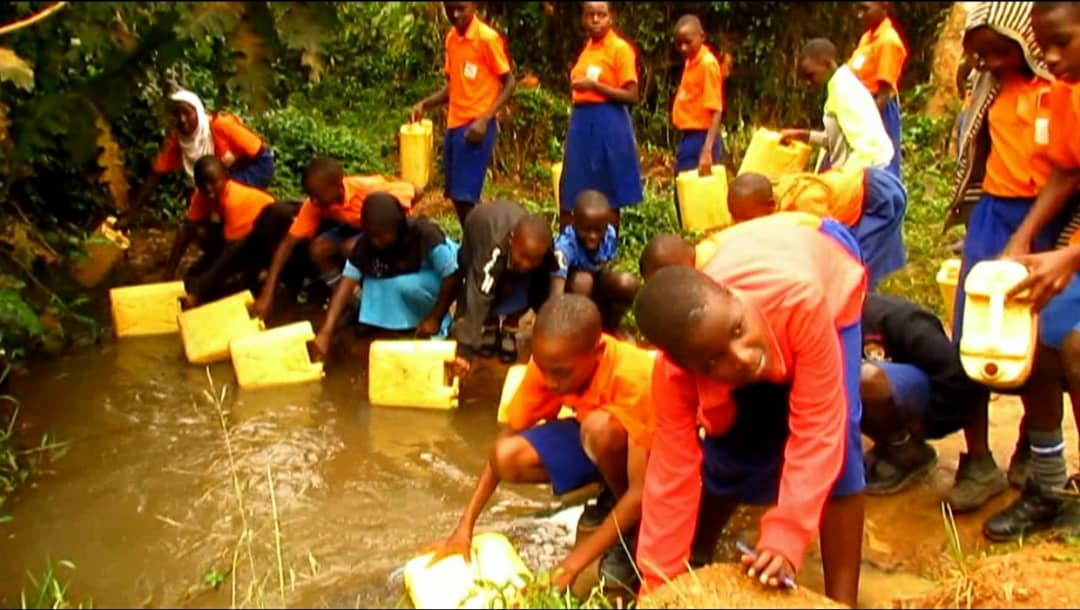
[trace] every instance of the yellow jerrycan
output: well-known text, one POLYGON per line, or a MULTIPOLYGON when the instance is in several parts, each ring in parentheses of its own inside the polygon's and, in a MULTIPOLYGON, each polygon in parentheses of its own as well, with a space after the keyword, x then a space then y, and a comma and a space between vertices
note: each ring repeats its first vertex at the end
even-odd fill
POLYGON ((178 318, 182 340, 187 358, 192 364, 206 364, 228 360, 230 355, 230 344, 232 340, 256 333, 264 329, 263 321, 250 317, 249 308, 254 304, 254 298, 250 291, 244 291, 182 312, 178 318))
POLYGON ((233 339, 230 344, 230 354, 239 387, 245 390, 276 387, 319 380, 324 376, 323 363, 311 363, 307 344, 316 337, 310 321, 302 321, 233 339))
MULTIPOLYGON (((497 423, 501 424, 505 424, 509 423, 509 406, 523 379, 527 368, 527 364, 515 364, 508 368, 501 393, 499 407, 497 417, 497 423)), ((575 417, 575 413, 573 409, 563 406, 557 416, 558 419, 571 418, 575 417)))
POLYGON ((781 144, 781 133, 759 127, 753 135, 738 172, 738 176, 750 172, 762 174, 773 180, 787 173, 805 171, 812 150, 811 146, 803 142, 793 141, 786 145, 781 144))
POLYGON ((556 210, 561 209, 560 198, 560 185, 563 163, 558 161, 551 166, 552 185, 553 189, 556 210))
POLYGON ((960 346, 961 361, 965 371, 971 379, 991 387, 1002 389, 1014 389, 1024 384, 1031 372, 1038 339, 1038 320, 1030 302, 1022 298, 1007 298, 1005 294, 1028 274, 1026 267, 1014 261, 992 260, 978 263, 969 272, 964 285, 966 295, 960 346))
POLYGON ((370 404, 378 406, 413 407, 432 409, 452 409, 458 406, 459 380, 455 377, 450 381, 448 365, 456 358, 456 341, 446 340, 377 340, 370 343, 369 354, 368 394, 370 404))
POLYGON ((112 288, 109 292, 110 307, 116 336, 120 338, 178 333, 178 316, 181 312, 180 299, 187 295, 183 281, 174 281, 112 288))
POLYGON ((421 121, 402 125, 399 131, 400 141, 401 176, 404 181, 412 183, 424 189, 430 181, 432 169, 433 146, 433 125, 430 119, 422 119, 421 121))
POLYGON ((533 579, 531 573, 507 538, 499 533, 487 532, 474 535, 472 543, 470 561, 467 565, 463 557, 456 555, 445 558, 429 566, 433 554, 427 553, 414 558, 405 564, 403 577, 406 590, 414 607, 420 610, 458 608, 474 609, 499 607, 500 596, 510 597, 533 579))
POLYGON ((692 231, 706 231, 726 227, 732 223, 727 203, 728 183, 724 165, 714 165, 710 176, 700 177, 696 169, 680 172, 676 178, 676 186, 683 228, 692 231))
POLYGON ((943 300, 946 325, 950 327, 953 323, 955 308, 955 303, 959 276, 961 268, 961 259, 955 258, 944 260, 941 265, 936 276, 936 280, 943 300))
POLYGON ((80 260, 72 265, 72 276, 83 288, 92 288, 100 283, 108 274, 130 246, 130 241, 123 233, 116 229, 117 218, 110 216, 98 227, 93 235, 83 245, 88 258, 84 260, 80 260))

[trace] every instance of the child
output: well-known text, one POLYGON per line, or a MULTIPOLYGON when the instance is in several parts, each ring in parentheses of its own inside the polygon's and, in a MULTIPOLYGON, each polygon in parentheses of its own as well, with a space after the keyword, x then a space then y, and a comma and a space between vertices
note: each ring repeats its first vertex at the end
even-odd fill
POLYGON ((346 177, 343 165, 335 159, 327 157, 314 157, 304 172, 303 187, 308 197, 303 203, 286 236, 276 251, 271 267, 254 308, 256 314, 265 319, 269 316, 281 271, 296 245, 302 240, 310 240, 308 254, 327 287, 332 290, 341 276, 342 262, 352 253, 360 233, 363 202, 369 194, 380 191, 390 193, 407 210, 418 195, 418 189, 411 183, 389 180, 379 175, 346 177))
MULTIPOLYGON (((675 173, 696 169, 701 176, 709 176, 713 165, 723 163, 723 143, 719 133, 724 101, 723 81, 724 75, 722 66, 711 50, 704 44, 705 34, 699 18, 694 15, 684 15, 677 22, 675 28, 676 48, 686 61, 672 108, 672 123, 682 134, 675 162, 675 173)), ((676 212, 681 226, 681 213, 676 192, 676 212)))
POLYGON ((223 113, 208 115, 200 98, 193 92, 178 88, 169 96, 175 127, 168 136, 139 192, 133 199, 128 215, 134 214, 141 209, 150 193, 160 182, 165 174, 183 169, 189 178, 194 180, 194 165, 204 155, 215 155, 229 169, 229 178, 242 184, 260 189, 268 188, 274 169, 274 156, 270 147, 234 115, 223 113))
POLYGON ((893 146, 885 129, 873 98, 847 65, 837 66, 837 52, 833 42, 819 37, 810 41, 803 47, 798 63, 800 76, 818 88, 825 88, 827 95, 823 112, 824 130, 786 129, 781 132, 783 140, 799 140, 825 146, 827 151, 826 168, 846 168, 854 170, 869 167, 881 169, 887 168, 894 155, 893 146))
POLYGON ((801 211, 836 219, 851 229, 862 251, 865 263, 869 269, 869 288, 873 291, 883 278, 907 265, 902 231, 907 202, 907 194, 901 182, 888 171, 872 168, 850 169, 835 169, 819 174, 800 173, 781 176, 774 185, 764 175, 749 173, 738 176, 732 183, 728 198, 728 206, 734 223, 779 211, 801 211))
POLYGON ((550 274, 555 268, 550 224, 542 216, 528 214, 520 204, 512 201, 495 201, 479 207, 468 215, 464 228, 458 266, 464 277, 452 332, 458 343, 458 374, 467 374, 477 356, 489 357, 498 353, 501 362, 510 363, 517 361, 517 325, 521 316, 530 309, 538 309, 547 298, 550 287, 550 274), (499 316, 506 317, 500 326, 499 316))
POLYGON ((560 186, 560 231, 571 223, 571 208, 581 190, 592 189, 603 192, 614 209, 613 224, 618 231, 621 208, 642 202, 643 196, 640 162, 628 107, 639 102, 636 56, 633 47, 612 29, 612 2, 584 2, 583 7, 583 24, 589 38, 570 73, 573 106, 566 138, 560 186))
POLYGON ((596 302, 602 313, 604 331, 613 335, 618 331, 621 320, 631 306, 638 287, 637 279, 629 273, 608 270, 609 263, 615 258, 617 243, 615 228, 609 223, 612 211, 604 194, 594 190, 586 190, 579 194, 573 211, 573 224, 565 228, 553 244, 557 268, 553 273, 549 298, 568 292, 588 296, 596 302))
POLYGON ((649 378, 654 358, 649 352, 602 334, 600 312, 592 301, 580 295, 560 295, 549 300, 539 311, 533 333, 533 353, 521 383, 510 404, 508 429, 498 437, 472 497, 454 532, 436 550, 436 559, 457 552, 468 558, 474 529, 480 514, 501 481, 524 484, 551 483, 554 494, 562 495, 596 481, 604 481, 618 499, 600 526, 570 552, 553 572, 553 583, 561 590, 571 586, 579 573, 595 559, 601 558, 601 575, 632 590, 633 574, 630 558, 623 550, 623 538, 632 549, 632 534, 640 517, 642 488, 648 452, 651 421, 649 378), (575 410, 575 419, 555 419, 563 404, 575 410))
POLYGON ((744 555, 742 560, 763 583, 775 587, 794 576, 819 525, 827 596, 854 607, 857 599, 862 538, 864 477, 860 433, 861 405, 858 392, 861 346, 860 317, 867 279, 853 236, 833 219, 819 219, 817 229, 770 215, 732 227, 703 272, 683 267, 662 268, 642 287, 634 308, 641 333, 661 350, 653 374, 655 432, 646 477, 637 561, 649 590, 684 570, 696 531, 720 531, 724 518, 713 528, 706 517, 726 517, 722 511, 700 510, 703 488, 723 502, 777 503, 762 519, 756 558, 744 555), (763 384, 790 385, 790 398, 775 392, 769 400, 739 400, 734 391, 763 384), (698 424, 704 425, 704 441, 699 438, 698 424))
POLYGON ((900 142, 901 132, 901 118, 898 98, 899 84, 908 52, 889 14, 891 2, 859 2, 858 16, 865 31, 862 35, 848 65, 873 96, 880 111, 883 124, 893 144, 894 156, 887 169, 897 178, 901 178, 900 170, 901 150, 900 142))
POLYGON ((418 121, 426 109, 448 103, 447 130, 443 142, 445 195, 453 201, 460 223, 464 226, 466 216, 479 201, 498 128, 494 117, 510 98, 515 82, 505 41, 501 35, 476 16, 475 2, 443 2, 446 15, 453 25, 445 39, 445 71, 448 82, 442 89, 417 103, 410 111, 410 121, 418 121))
POLYGON ((968 452, 960 455, 955 484, 946 499, 956 513, 974 511, 1009 487, 1004 473, 997 466, 988 446, 988 408, 982 388, 966 376, 957 353, 938 318, 928 311, 898 297, 870 294, 862 313, 863 347, 860 393, 863 403, 862 431, 876 442, 867 455, 867 494, 879 495, 896 493, 934 466, 935 451, 924 439, 939 439, 963 428, 968 452))
POLYGON ((458 245, 444 234, 435 223, 425 218, 409 218, 400 203, 388 193, 376 192, 365 199, 361 238, 346 263, 323 325, 315 341, 316 352, 325 357, 328 353, 333 332, 349 300, 356 289, 362 283, 359 323, 393 331, 414 330, 417 337, 446 336, 450 323, 449 310, 462 281, 457 267, 458 245))
POLYGON ((192 240, 199 236, 203 257, 189 271, 187 281, 188 305, 193 306, 221 295, 223 284, 233 272, 242 271, 250 284, 269 263, 271 255, 292 221, 294 207, 287 203, 275 203, 272 196, 258 189, 247 186, 230 178, 228 169, 215 155, 206 155, 196 162, 193 172, 197 189, 192 198, 185 221, 176 237, 166 269, 165 280, 174 279, 180 261, 192 240), (210 223, 212 214, 223 218, 223 231, 220 223, 210 223))

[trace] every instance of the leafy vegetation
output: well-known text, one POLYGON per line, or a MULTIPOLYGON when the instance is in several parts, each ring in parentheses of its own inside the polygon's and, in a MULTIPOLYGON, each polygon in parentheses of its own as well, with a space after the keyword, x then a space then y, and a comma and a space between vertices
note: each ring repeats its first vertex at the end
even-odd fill
POLYGON ((22 591, 20 609, 46 609, 93 608, 90 604, 79 603, 73 604, 68 595, 68 584, 58 575, 58 566, 73 571, 76 567, 72 562, 64 560, 59 561, 54 564, 51 560, 47 560, 45 569, 40 578, 28 573, 27 577, 32 588, 28 597, 26 590, 22 591))

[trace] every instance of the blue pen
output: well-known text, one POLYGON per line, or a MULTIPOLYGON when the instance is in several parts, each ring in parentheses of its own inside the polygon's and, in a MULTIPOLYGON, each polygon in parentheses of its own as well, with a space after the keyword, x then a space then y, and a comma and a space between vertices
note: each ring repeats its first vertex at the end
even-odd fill
MULTIPOLYGON (((756 559, 758 555, 757 551, 752 548, 741 540, 736 540, 736 546, 739 551, 745 555, 749 556, 756 559)), ((781 580, 781 585, 785 588, 795 590, 797 586, 793 578, 785 575, 781 580)))

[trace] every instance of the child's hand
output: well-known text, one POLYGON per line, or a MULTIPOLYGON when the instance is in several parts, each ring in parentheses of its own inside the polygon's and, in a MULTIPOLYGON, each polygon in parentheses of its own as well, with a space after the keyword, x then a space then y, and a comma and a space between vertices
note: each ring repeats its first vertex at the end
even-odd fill
POLYGON ((312 346, 315 358, 319 361, 325 360, 329 353, 331 342, 331 336, 326 333, 320 333, 313 342, 312 346))
POLYGON ((571 84, 572 89, 576 91, 595 91, 597 83, 591 79, 584 78, 573 80, 571 84))
POLYGON ((472 369, 472 360, 459 356, 449 363, 450 370, 452 374, 460 378, 464 378, 468 376, 472 369))
POLYGON ((563 562, 552 571, 551 576, 551 584, 560 594, 571 587, 579 574, 579 571, 568 566, 563 562))
POLYGON ((455 530, 446 540, 426 548, 424 551, 432 553, 432 557, 428 564, 428 568, 445 558, 455 555, 460 555, 468 565, 471 560, 471 533, 455 530))
POLYGON ((711 170, 713 163, 713 159, 711 150, 703 149, 699 157, 698 166, 698 175, 702 177, 711 176, 711 170))
POLYGON ((485 118, 477 118, 471 122, 466 132, 465 137, 466 141, 475 145, 480 144, 483 140, 488 129, 489 121, 485 118))
POLYGON ((441 321, 435 318, 427 317, 420 321, 415 330, 415 333, 418 338, 424 339, 435 335, 439 332, 441 325, 441 321))
POLYGON ((756 556, 743 553, 742 563, 749 568, 747 572, 749 576, 758 578, 763 585, 774 588, 787 588, 794 584, 794 569, 790 562, 781 555, 772 551, 761 549, 756 556))
POLYGON ((1029 275, 1010 290, 1008 296, 1014 297, 1028 289, 1028 298, 1037 310, 1042 308, 1049 300, 1066 288, 1077 272, 1080 261, 1080 247, 1071 247, 1043 253, 1020 256, 1014 259, 1028 267, 1029 275))
POLYGON ((409 122, 414 123, 421 120, 424 111, 422 102, 416 104, 410 108, 409 113, 409 122))
POLYGON ((272 295, 264 290, 264 294, 260 294, 259 298, 255 302, 252 308, 254 315, 266 322, 271 310, 271 305, 272 295))

